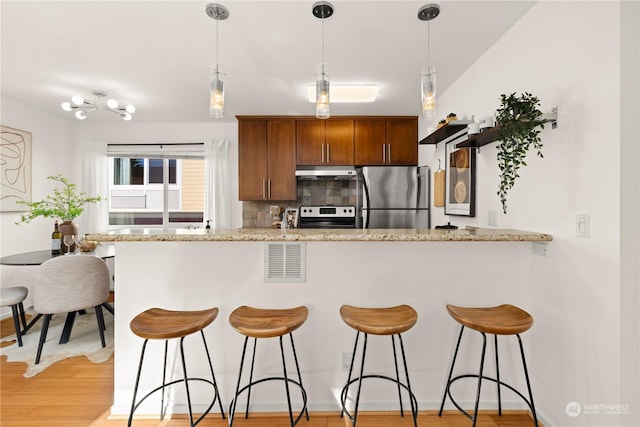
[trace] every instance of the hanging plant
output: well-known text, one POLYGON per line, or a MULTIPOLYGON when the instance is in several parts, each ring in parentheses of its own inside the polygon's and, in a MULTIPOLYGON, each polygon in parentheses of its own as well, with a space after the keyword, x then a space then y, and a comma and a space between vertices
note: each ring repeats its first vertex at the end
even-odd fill
POLYGON ((497 158, 500 171, 499 178, 499 189, 497 193, 500 199, 504 213, 507 214, 507 193, 513 188, 521 166, 527 166, 525 159, 531 146, 535 148, 539 157, 543 157, 541 140, 539 135, 544 126, 545 121, 539 107, 539 98, 529 93, 525 92, 518 97, 515 92, 509 95, 502 94, 500 98, 501 104, 497 112, 496 121, 499 126, 498 138, 501 142, 497 146, 498 151, 497 158))

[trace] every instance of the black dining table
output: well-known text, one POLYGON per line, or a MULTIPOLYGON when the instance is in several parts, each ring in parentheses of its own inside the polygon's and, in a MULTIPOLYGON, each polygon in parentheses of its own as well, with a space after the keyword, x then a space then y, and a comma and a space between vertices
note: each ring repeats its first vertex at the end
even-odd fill
MULTIPOLYGON (((43 250, 20 253, 3 257, 0 258, 0 265, 17 266, 37 266, 52 258, 60 256, 84 256, 91 255, 99 257, 103 259, 111 258, 115 257, 115 248, 113 244, 98 245, 95 250, 91 252, 79 252, 68 254, 53 255, 50 250, 43 250)), ((60 344, 68 343, 77 312, 68 312, 59 343, 60 344)), ((27 332, 41 316, 39 313, 26 327, 23 333, 27 332)), ((103 306, 112 314, 114 313, 113 308, 110 304, 104 302, 103 306)), ((84 310, 79 313, 85 314, 84 310)))

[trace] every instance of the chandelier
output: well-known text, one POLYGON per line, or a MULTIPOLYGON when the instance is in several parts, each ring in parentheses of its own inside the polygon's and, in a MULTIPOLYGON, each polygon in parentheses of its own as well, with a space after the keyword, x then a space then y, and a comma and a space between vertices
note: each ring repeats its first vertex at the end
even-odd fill
POLYGON ((132 115, 136 110, 134 106, 130 104, 127 105, 123 108, 119 107, 118 103, 115 99, 111 98, 104 102, 104 98, 107 98, 107 93, 99 90, 94 90, 92 94, 94 98, 94 102, 89 102, 79 95, 75 95, 71 98, 71 102, 66 101, 61 104, 62 109, 66 111, 75 111, 75 117, 80 120, 84 120, 87 116, 88 113, 101 109, 118 115, 124 120, 129 121, 132 119, 132 115))

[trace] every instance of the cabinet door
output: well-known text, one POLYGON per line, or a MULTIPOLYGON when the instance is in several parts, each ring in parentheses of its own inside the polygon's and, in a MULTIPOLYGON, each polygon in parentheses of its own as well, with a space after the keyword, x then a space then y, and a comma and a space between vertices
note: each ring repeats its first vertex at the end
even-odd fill
POLYGON ((354 165, 354 124, 353 120, 327 120, 325 123, 325 147, 324 164, 333 165, 343 165, 350 166, 354 165))
POLYGON ((403 165, 412 166, 418 164, 418 125, 417 118, 413 119, 392 119, 386 120, 386 137, 387 149, 386 162, 390 165, 403 165))
POLYGON ((246 201, 254 201, 263 200, 267 197, 266 190, 267 168, 267 120, 240 120, 238 124, 239 158, 239 200, 246 201))
POLYGON ((296 127, 295 120, 283 120, 269 120, 267 124, 267 198, 270 200, 297 200, 297 190, 295 174, 296 162, 296 127))
POLYGON ((297 165, 307 165, 312 166, 324 164, 325 160, 325 122, 321 120, 296 120, 296 133, 297 165))
POLYGON ((354 150, 355 166, 383 165, 384 156, 383 151, 386 147, 385 124, 385 120, 377 119, 363 119, 354 121, 354 150))

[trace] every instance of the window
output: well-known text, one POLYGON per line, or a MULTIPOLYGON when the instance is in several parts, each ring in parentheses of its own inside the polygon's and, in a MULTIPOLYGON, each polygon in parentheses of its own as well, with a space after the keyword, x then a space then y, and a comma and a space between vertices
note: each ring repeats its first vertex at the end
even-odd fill
POLYGON ((200 151, 200 156, 192 155, 179 157, 179 153, 174 157, 165 153, 156 156, 157 146, 153 145, 147 156, 139 145, 133 156, 124 150, 111 149, 109 167, 109 225, 114 228, 137 226, 150 227, 154 226, 171 227, 202 224, 204 217, 205 173, 205 162, 200 151))

